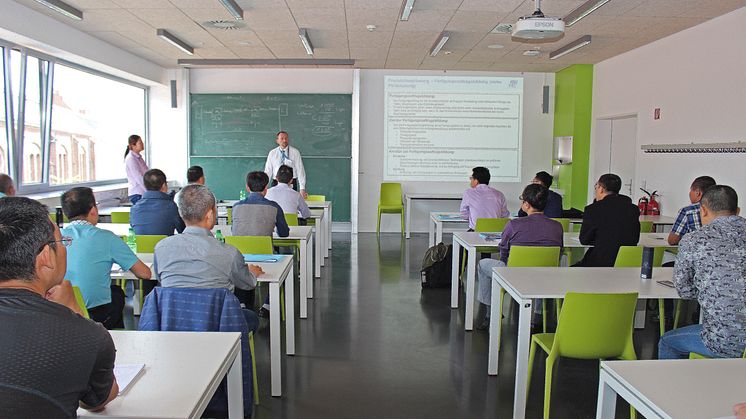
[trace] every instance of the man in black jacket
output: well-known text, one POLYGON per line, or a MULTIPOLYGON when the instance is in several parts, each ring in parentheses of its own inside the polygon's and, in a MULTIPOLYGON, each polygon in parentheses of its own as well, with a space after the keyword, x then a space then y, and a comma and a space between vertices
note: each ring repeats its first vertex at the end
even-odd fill
POLYGON ((614 265, 619 248, 623 245, 637 245, 640 233, 639 210, 632 202, 628 196, 618 194, 622 184, 620 177, 614 174, 603 174, 595 184, 595 202, 585 207, 582 226, 579 236, 581 244, 594 246, 586 252, 583 259, 574 266, 598 267, 610 267, 614 265))

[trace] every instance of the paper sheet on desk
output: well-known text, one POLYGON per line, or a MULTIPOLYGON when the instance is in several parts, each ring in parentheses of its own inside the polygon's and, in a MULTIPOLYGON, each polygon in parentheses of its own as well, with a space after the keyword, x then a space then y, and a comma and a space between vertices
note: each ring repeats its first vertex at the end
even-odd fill
POLYGON ((462 220, 461 216, 457 215, 438 215, 437 218, 442 221, 449 221, 453 220, 454 221, 458 221, 462 220))
POLYGON ((144 371, 145 364, 115 364, 114 369, 114 373, 119 389, 118 395, 122 395, 144 371))

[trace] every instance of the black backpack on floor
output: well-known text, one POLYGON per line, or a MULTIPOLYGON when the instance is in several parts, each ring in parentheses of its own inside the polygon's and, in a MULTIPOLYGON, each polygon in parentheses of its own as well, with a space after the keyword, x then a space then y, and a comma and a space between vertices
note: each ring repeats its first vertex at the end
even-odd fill
POLYGON ((421 276, 421 284, 422 288, 446 288, 451 286, 452 258, 452 245, 446 245, 441 242, 430 248, 426 251, 422 261, 421 276))

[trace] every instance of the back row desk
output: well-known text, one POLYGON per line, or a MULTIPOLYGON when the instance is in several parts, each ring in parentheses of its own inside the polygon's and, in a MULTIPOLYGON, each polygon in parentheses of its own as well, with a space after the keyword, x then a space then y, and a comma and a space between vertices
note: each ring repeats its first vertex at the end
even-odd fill
MULTIPOLYGON (((494 248, 498 246, 499 241, 488 241, 481 237, 479 232, 454 232, 453 237, 453 255, 459 255, 463 246, 467 253, 465 290, 466 294, 465 307, 465 330, 471 331, 473 327, 474 296, 476 285, 477 247, 490 247, 494 248)), ((666 240, 667 233, 641 233, 638 245, 649 247, 671 247, 666 240)), ((452 275, 451 308, 458 308, 459 270, 459 257, 452 257, 452 275)), ((587 248, 593 246, 581 244, 578 238, 579 233, 564 233, 563 242, 565 248, 587 248)), ((635 267, 639 276, 640 269, 635 267)))
MULTIPOLYGON (((502 303, 499 297, 501 287, 518 303, 519 310, 513 419, 523 419, 525 414, 527 391, 526 385, 528 376, 528 359, 530 343, 530 326, 532 310, 532 299, 544 299, 563 298, 567 292, 596 293, 619 293, 638 292, 638 299, 680 299, 675 289, 658 284, 656 280, 671 280, 674 268, 654 268, 652 279, 640 279, 640 268, 515 268, 499 267, 492 270, 491 319, 501 319, 502 303)), ((497 375, 502 321, 490 321, 489 338, 488 375, 497 375)))
POLYGON ((406 239, 410 239, 411 217, 411 204, 412 200, 448 200, 459 201, 462 199, 463 193, 405 193, 404 197, 405 199, 405 213, 406 217, 405 226, 405 235, 406 239))

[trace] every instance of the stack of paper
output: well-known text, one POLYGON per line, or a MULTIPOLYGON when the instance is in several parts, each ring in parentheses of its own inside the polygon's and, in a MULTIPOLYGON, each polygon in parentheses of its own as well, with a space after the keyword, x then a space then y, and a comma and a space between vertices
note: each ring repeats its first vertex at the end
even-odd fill
POLYGON ((114 374, 119 387, 119 391, 118 395, 122 395, 144 371, 145 364, 115 364, 114 370, 114 374))

